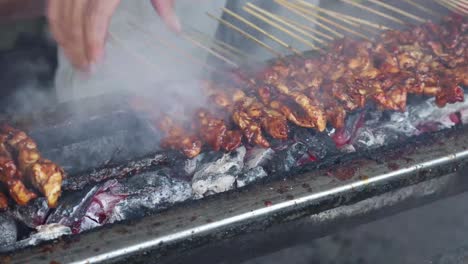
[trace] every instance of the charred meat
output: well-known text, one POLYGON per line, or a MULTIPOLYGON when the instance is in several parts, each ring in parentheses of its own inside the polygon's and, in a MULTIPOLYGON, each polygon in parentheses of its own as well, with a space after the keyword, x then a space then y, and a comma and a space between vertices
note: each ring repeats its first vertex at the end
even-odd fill
MULTIPOLYGON (((327 53, 308 58, 294 57, 279 60, 261 71, 250 74, 235 74, 236 78, 216 83, 205 82, 206 90, 212 103, 194 117, 194 123, 187 126, 198 129, 183 129, 176 127, 164 130, 168 135, 163 145, 169 148, 181 150, 190 158, 199 154, 204 145, 212 149, 229 151, 239 145, 241 140, 251 145, 270 147, 270 138, 287 140, 290 123, 300 127, 311 128, 321 132, 329 126, 339 129, 343 127, 348 114, 369 105, 375 105, 379 110, 406 111, 408 96, 414 95, 435 97, 436 102, 439 107, 465 100, 462 86, 468 86, 468 37, 467 33, 468 21, 466 17, 453 15, 444 19, 442 24, 438 25, 428 22, 403 31, 390 30, 381 34, 376 41, 343 39, 335 41, 331 44, 327 53), (190 130, 194 134, 185 133, 190 130)), ((163 124, 169 121, 164 119, 163 124)))

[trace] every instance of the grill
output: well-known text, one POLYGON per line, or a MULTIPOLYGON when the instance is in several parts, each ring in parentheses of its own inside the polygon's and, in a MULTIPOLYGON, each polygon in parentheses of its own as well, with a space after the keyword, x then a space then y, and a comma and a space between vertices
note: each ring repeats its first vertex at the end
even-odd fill
POLYGON ((51 107, 37 114, 26 116, 8 116, 5 120, 27 131, 37 142, 44 156, 61 165, 69 175, 63 184, 64 193, 58 208, 53 211, 45 207, 41 198, 26 207, 13 207, 7 214, 24 223, 18 232, 23 239, 2 248, 0 260, 9 263, 122 263, 129 260, 145 263, 149 260, 172 263, 193 259, 217 262, 227 259, 241 260, 294 243, 391 214, 447 196, 466 191, 466 180, 463 176, 468 170, 467 104, 463 102, 439 110, 432 99, 410 99, 407 113, 373 113, 370 108, 348 115, 345 126, 355 144, 344 143, 345 148, 338 148, 329 137, 319 133, 306 133, 300 128, 292 128, 293 140, 275 146, 274 153, 242 147, 229 154, 207 152, 192 160, 188 160, 175 151, 162 150, 159 146, 160 136, 147 113, 136 111, 130 102, 131 94, 117 95, 106 95, 51 107), (62 226, 51 225, 35 234, 31 230, 42 225, 55 223, 62 226), (197 183, 186 175, 198 178, 197 183), (383 144, 378 140, 383 135, 383 144))

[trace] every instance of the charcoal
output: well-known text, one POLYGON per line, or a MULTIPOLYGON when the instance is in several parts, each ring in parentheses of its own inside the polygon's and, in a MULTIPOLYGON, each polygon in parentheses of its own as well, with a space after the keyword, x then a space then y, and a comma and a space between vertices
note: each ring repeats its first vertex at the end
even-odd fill
POLYGON ((123 183, 123 189, 127 191, 128 196, 115 205, 108 222, 112 222, 139 218, 158 211, 167 207, 172 204, 190 199, 193 196, 189 182, 172 178, 164 172, 157 172, 153 173, 146 173, 135 176, 123 183))
POLYGON ((96 192, 97 192, 101 186, 97 185, 77 192, 67 193, 59 200, 59 204, 57 208, 47 219, 46 224, 51 224, 55 223, 60 224, 67 226, 72 227, 78 219, 82 219, 86 213, 86 211, 92 200, 96 192))
POLYGON ((10 245, 16 242, 18 236, 17 231, 17 227, 13 218, 5 213, 1 213, 0 216, 0 248, 10 245))
POLYGON ((204 164, 212 162, 217 160, 221 158, 225 153, 218 151, 209 151, 200 154, 194 158, 190 159, 186 159, 182 154, 182 156, 174 157, 173 159, 169 159, 169 166, 174 169, 174 173, 178 175, 178 176, 185 175, 185 179, 191 179, 195 172, 199 170, 204 164))
POLYGON ((68 193, 60 200, 58 208, 49 216, 46 223, 49 224, 59 224, 71 228, 72 232, 75 234, 103 225, 108 219, 115 205, 126 197, 123 186, 116 180, 110 180, 102 184, 87 188, 81 191, 72 193, 68 193))
POLYGON ((184 167, 183 165, 184 171, 184 173, 187 175, 193 175, 199 167, 203 164, 202 162, 204 158, 204 153, 202 153, 196 157, 192 159, 188 159, 184 161, 184 167))
POLYGON ((118 179, 127 178, 133 175, 158 168, 161 164, 166 163, 170 158, 167 156, 173 152, 169 152, 167 153, 154 155, 134 161, 129 162, 121 165, 117 165, 113 166, 109 165, 98 169, 93 171, 71 176, 64 180, 63 185, 63 189, 68 190, 79 190, 83 188, 87 185, 99 183, 111 179, 118 179))
POLYGON ((242 146, 231 153, 225 154, 219 159, 213 162, 208 163, 202 166, 194 175, 192 182, 192 187, 194 194, 198 199, 205 195, 222 192, 233 189, 236 177, 242 170, 244 166, 244 158, 246 154, 246 148, 242 146))
MULTIPOLYGON (((415 127, 420 127, 429 129, 430 125, 437 123, 440 128, 439 130, 445 128, 449 128, 455 125, 454 121, 451 117, 451 115, 458 112, 461 118, 461 123, 468 123, 468 101, 465 100, 464 102, 453 104, 449 104, 442 108, 437 107, 433 98, 431 98, 422 103, 415 105, 408 106, 409 120, 415 127)), ((466 92, 464 97, 468 96, 466 92)))
POLYGON ((43 151, 43 156, 61 165, 68 174, 76 174, 113 164, 119 164, 125 162, 129 162, 130 158, 141 157, 153 152, 160 147, 155 135, 143 135, 134 131, 126 130, 118 131, 111 135, 97 138, 92 138, 85 141, 78 142, 48 151, 43 151))
POLYGON ((337 128, 331 136, 331 138, 335 143, 338 148, 340 148, 344 146, 350 142, 355 136, 358 129, 363 126, 366 114, 366 111, 361 111, 363 112, 358 112, 350 114, 347 118, 345 124, 346 125, 342 128, 338 129, 337 128))
POLYGON ((263 165, 267 164, 268 161, 272 159, 275 152, 270 148, 267 148, 255 147, 249 150, 248 150, 246 155, 245 162, 245 169, 248 170, 256 168, 259 166, 263 166, 263 165))
POLYGON ((281 151, 277 152, 274 158, 270 161, 266 167, 267 172, 275 174, 278 173, 288 172, 294 167, 298 165, 298 161, 306 154, 308 153, 308 148, 305 144, 300 142, 296 142, 286 149, 281 151))
POLYGON ((48 225, 39 226, 36 228, 38 232, 32 235, 30 239, 34 241, 48 241, 53 240, 65 235, 70 235, 72 230, 68 227, 62 225, 56 224, 50 224, 48 225))
POLYGON ((312 155, 316 158, 320 160, 324 158, 329 155, 338 153, 336 145, 333 141, 327 134, 323 133, 319 133, 305 129, 296 129, 294 134, 294 138, 296 142, 300 142, 306 145, 308 149, 308 153, 312 155))
POLYGON ((27 226, 31 228, 36 228, 36 227, 44 224, 48 215, 50 211, 49 207, 48 207, 46 199, 41 197, 29 204, 25 206, 16 206, 11 210, 11 214, 14 218, 23 223, 27 226))
POLYGON ((73 233, 78 233, 106 224, 109 220, 116 205, 127 197, 128 195, 124 190, 123 185, 116 180, 110 180, 102 185, 95 193, 92 198, 90 203, 87 207, 86 212, 84 216, 79 222, 74 225, 72 229, 73 233))
POLYGON ((244 173, 243 173, 237 177, 236 182, 237 187, 240 188, 245 186, 260 179, 268 176, 265 170, 260 166, 253 168, 244 173))

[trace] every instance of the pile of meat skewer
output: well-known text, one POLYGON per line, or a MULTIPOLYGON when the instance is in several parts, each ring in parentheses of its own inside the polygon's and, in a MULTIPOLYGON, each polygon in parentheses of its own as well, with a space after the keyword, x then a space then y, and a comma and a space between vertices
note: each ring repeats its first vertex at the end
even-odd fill
MULTIPOLYGON (((46 197, 49 208, 53 208, 57 206, 58 199, 61 194, 62 182, 64 175, 63 170, 57 165, 49 160, 42 158, 35 142, 24 132, 4 124, 0 128, 0 187, 7 187, 9 196, 17 205, 24 206, 39 196, 34 190, 36 190, 46 197)), ((8 197, 0 191, 0 209, 4 209, 8 208, 8 197)))
POLYGON ((270 147, 270 139, 287 140, 291 125, 313 129, 321 133, 329 126, 338 129, 343 127, 348 113, 373 105, 381 110, 405 111, 408 95, 434 96, 439 107, 465 100, 462 86, 468 86, 467 64, 468 50, 468 18, 458 15, 452 15, 445 18, 440 25, 428 22, 403 31, 392 30, 383 32, 376 41, 343 39, 337 40, 330 45, 328 52, 310 58, 298 56, 278 60, 268 67, 255 74, 249 74, 236 70, 234 78, 220 82, 205 82, 204 86, 212 103, 210 107, 199 110, 189 124, 180 123, 169 117, 162 118, 159 123, 166 136, 162 143, 163 147, 180 150, 189 158, 197 156, 205 146, 217 151, 222 150, 229 152, 241 145, 243 141, 251 145, 270 147))

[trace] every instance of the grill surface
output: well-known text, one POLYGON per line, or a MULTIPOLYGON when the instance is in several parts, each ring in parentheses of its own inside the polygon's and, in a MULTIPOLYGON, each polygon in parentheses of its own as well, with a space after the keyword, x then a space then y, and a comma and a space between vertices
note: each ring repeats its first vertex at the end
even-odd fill
MULTIPOLYGON (((275 230, 290 238, 281 242, 301 238, 296 231, 286 226, 298 226, 307 227, 308 238, 322 234, 328 230, 327 225, 334 225, 335 230, 342 223, 359 216, 359 222, 371 219, 373 213, 388 214, 408 206, 413 206, 422 201, 427 201, 441 195, 447 195, 463 191, 466 184, 462 176, 468 169, 468 128, 459 128, 411 139, 404 147, 371 153, 376 159, 358 158, 343 162, 339 166, 301 174, 283 181, 277 181, 251 186, 243 189, 176 206, 164 212, 136 221, 119 223, 76 236, 64 238, 57 243, 48 243, 32 248, 17 251, 10 256, 11 263, 49 263, 54 260, 63 263, 85 263, 118 262, 130 257, 134 260, 140 259, 142 263, 147 259, 172 261, 166 256, 190 256, 198 251, 187 251, 203 245, 222 247, 221 241, 243 234, 274 234, 275 230), (350 170, 353 175, 351 179, 342 182, 331 176, 342 170, 350 170), (267 230, 272 232, 253 232, 267 230)), ((238 252, 232 249, 232 245, 239 245, 238 250, 255 248, 253 237, 248 246, 243 243, 233 244, 229 243, 232 252, 238 252)), ((229 257, 222 250, 217 256, 229 257)), ((272 242, 272 251, 280 241, 272 242)))

